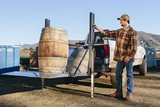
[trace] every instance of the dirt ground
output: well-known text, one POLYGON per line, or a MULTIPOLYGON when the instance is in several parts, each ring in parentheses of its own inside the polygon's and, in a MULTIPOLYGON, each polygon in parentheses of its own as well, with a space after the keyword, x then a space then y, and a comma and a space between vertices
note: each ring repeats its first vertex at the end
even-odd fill
MULTIPOLYGON (((0 77, 0 107, 106 107, 110 106, 117 107, 160 107, 160 70, 158 69, 149 69, 148 75, 144 77, 138 75, 138 72, 134 72, 134 83, 135 83, 133 99, 132 101, 125 101, 125 99, 118 99, 109 97, 108 95, 114 92, 115 90, 111 85, 110 80, 109 82, 109 77, 102 77, 95 79, 95 97, 93 98, 90 97, 90 78, 79 77, 77 82, 73 82, 71 83, 68 78, 53 79, 49 79, 45 80, 45 89, 41 91, 41 79, 36 78, 18 77, 10 77, 6 76, 0 77)), ((125 98, 126 92, 126 86, 123 90, 124 94, 123 95, 125 98)))

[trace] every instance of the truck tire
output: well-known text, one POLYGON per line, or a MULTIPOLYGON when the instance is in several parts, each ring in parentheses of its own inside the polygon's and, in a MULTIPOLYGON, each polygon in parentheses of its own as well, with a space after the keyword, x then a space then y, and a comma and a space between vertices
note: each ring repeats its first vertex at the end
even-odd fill
POLYGON ((147 60, 148 59, 144 58, 141 65, 139 65, 139 75, 141 75, 145 76, 147 73, 147 60))
MULTIPOLYGON (((126 69, 127 68, 124 68, 122 76, 122 87, 125 87, 127 81, 127 77, 126 72, 127 74, 126 69)), ((116 77, 111 76, 110 79, 111 83, 113 88, 117 88, 117 86, 116 77)), ((116 73, 116 69, 114 68, 112 69, 111 70, 112 73, 116 73)))

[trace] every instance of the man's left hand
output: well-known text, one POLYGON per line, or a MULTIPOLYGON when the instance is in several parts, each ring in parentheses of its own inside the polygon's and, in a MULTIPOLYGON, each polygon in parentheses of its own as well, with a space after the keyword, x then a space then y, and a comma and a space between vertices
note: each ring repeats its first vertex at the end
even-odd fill
POLYGON ((125 63, 128 63, 130 59, 130 57, 128 56, 124 59, 125 63))

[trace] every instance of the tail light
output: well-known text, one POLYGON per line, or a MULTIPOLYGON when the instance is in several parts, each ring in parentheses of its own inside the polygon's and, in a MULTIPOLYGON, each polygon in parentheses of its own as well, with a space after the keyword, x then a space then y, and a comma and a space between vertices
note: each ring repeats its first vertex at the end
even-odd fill
POLYGON ((104 40, 104 47, 105 57, 108 58, 110 57, 110 49, 108 40, 104 40))
POLYGON ((109 29, 105 29, 102 31, 109 31, 109 29))

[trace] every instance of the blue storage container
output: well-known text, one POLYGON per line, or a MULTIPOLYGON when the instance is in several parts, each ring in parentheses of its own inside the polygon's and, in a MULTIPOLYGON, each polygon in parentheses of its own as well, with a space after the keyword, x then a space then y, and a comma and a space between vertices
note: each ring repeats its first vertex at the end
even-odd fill
POLYGON ((6 60, 5 62, 6 56, 5 57, 6 53, 5 55, 6 52, 6 48, 4 47, 0 47, 0 69, 1 69, 6 67, 6 60))
POLYGON ((156 57, 156 50, 153 48, 145 47, 146 54, 147 60, 147 67, 156 67, 157 66, 156 57))
POLYGON ((18 46, 1 46, 0 44, 0 74, 7 72, 18 71, 19 71, 20 63, 20 47, 18 46))
POLYGON ((12 67, 13 67, 14 63, 13 65, 13 48, 11 47, 7 47, 6 50, 7 50, 6 54, 7 52, 6 58, 7 62, 6 60, 7 64, 6 68, 7 66, 7 68, 12 67))

